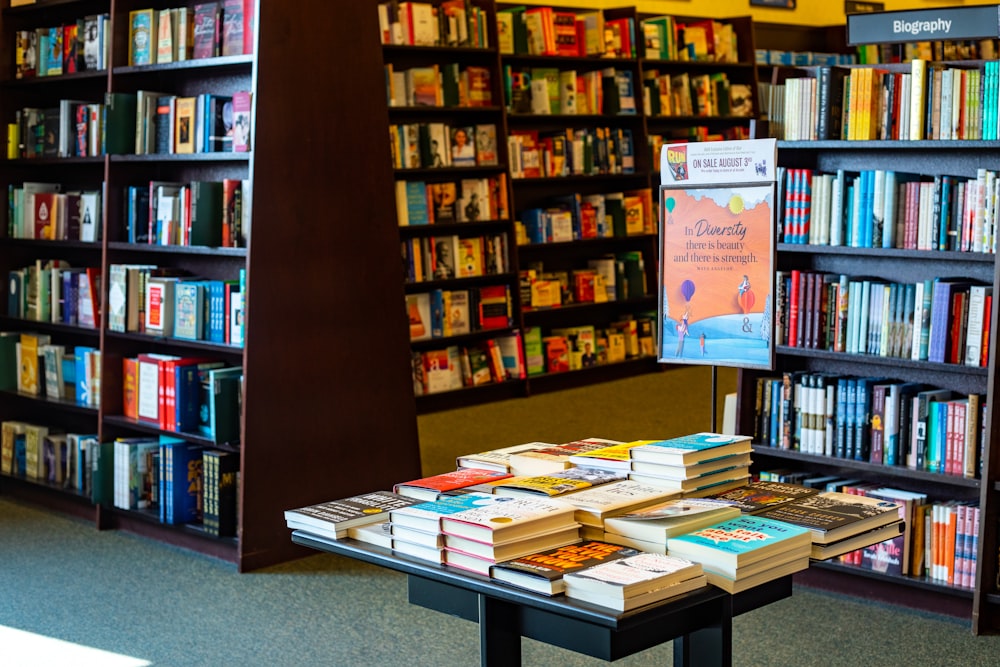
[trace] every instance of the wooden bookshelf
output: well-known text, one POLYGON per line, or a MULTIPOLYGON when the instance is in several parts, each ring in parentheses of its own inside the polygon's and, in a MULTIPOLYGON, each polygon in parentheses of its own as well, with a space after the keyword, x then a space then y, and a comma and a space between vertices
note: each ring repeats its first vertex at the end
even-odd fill
POLYGON ((43 258, 65 258, 75 265, 99 265, 106 276, 111 263, 140 262, 183 268, 202 276, 234 278, 242 268, 246 273, 245 343, 242 347, 67 327, 4 317, 4 331, 48 331, 57 344, 98 346, 102 359, 100 408, 87 409, 28 397, 0 401, 0 418, 42 423, 68 431, 97 432, 103 443, 118 437, 166 432, 122 418, 122 358, 142 351, 208 354, 244 368, 240 441, 216 446, 198 434, 187 439, 194 444, 238 452, 241 461, 237 538, 213 538, 196 526, 167 526, 145 513, 93 505, 84 497, 67 504, 65 492, 11 477, 0 477, 0 491, 90 517, 99 528, 120 528, 229 560, 244 572, 309 553, 290 542, 282 511, 328 500, 331 488, 346 496, 419 476, 420 468, 406 326, 397 309, 404 291, 396 273, 371 268, 398 265, 399 249, 393 202, 384 195, 392 190, 386 108, 378 42, 357 35, 378 33, 374 1, 336 6, 313 0, 290 4, 269 0, 255 1, 254 54, 135 67, 127 64, 129 12, 149 5, 135 0, 82 0, 13 7, 0 0, 0 119, 9 124, 18 109, 82 96, 99 103, 106 93, 152 89, 187 95, 253 90, 252 152, 184 155, 116 155, 86 158, 0 160, 0 188, 36 180, 104 190, 103 233, 99 243, 25 241, 7 237, 7 206, 0 213, 0 268, 5 272, 43 258), (154 180, 216 180, 247 179, 252 197, 252 231, 245 248, 160 247, 129 244, 123 235, 125 187, 154 180), (26 80, 14 79, 13 31, 70 22, 94 12, 112 16, 111 68, 101 71, 26 80))

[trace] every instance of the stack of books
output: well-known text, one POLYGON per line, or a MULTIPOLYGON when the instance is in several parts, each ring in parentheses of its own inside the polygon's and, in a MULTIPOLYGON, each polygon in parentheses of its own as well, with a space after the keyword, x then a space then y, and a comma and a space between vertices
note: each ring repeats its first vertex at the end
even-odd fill
POLYGON ((668 538, 687 533, 730 519, 738 517, 741 513, 739 508, 725 501, 700 498, 681 498, 670 500, 605 519, 604 524, 604 539, 608 542, 636 548, 646 552, 665 554, 668 538))
POLYGON ((761 480, 757 480, 736 488, 713 494, 709 498, 728 502, 736 506, 744 514, 759 514, 780 506, 818 493, 819 489, 791 483, 761 480))
POLYGON ((475 493, 461 496, 467 503, 466 509, 441 516, 440 524, 444 543, 444 562, 455 567, 488 576, 493 565, 541 551, 580 542, 580 526, 574 519, 575 509, 566 503, 545 497, 539 498, 530 497, 508 498, 475 493))
POLYGON ((749 476, 751 441, 750 436, 730 435, 702 432, 666 440, 654 441, 637 441, 630 449, 630 479, 681 492, 687 497, 701 497, 739 487, 747 483, 749 476))
POLYGON ((732 594, 740 592, 767 582, 809 568, 812 541, 809 529, 765 517, 750 515, 740 516, 689 533, 667 538, 667 553, 701 563, 710 583, 732 594))
POLYGON ((757 516, 778 520, 810 530, 812 542, 811 557, 816 560, 825 560, 894 538, 903 533, 905 526, 896 503, 878 498, 839 492, 825 491, 803 497, 777 506, 762 512, 757 516))
POLYGON ((510 461, 512 455, 548 448, 557 447, 554 443, 531 442, 459 456, 456 459, 456 467, 460 469, 467 468, 475 468, 508 473, 512 472, 510 461))
POLYGON ((634 511, 641 511, 641 508, 667 500, 680 494, 674 491, 625 479, 601 485, 559 497, 576 508, 575 518, 581 525, 581 534, 584 539, 604 540, 606 522, 611 517, 634 511))
POLYGON ((701 565, 688 559, 660 554, 641 553, 564 575, 565 593, 568 598, 606 607, 622 612, 677 596, 706 586, 707 578, 701 565))
POLYGON ((603 448, 612 445, 622 444, 621 442, 600 438, 588 438, 558 445, 510 454, 508 461, 511 471, 514 475, 523 476, 544 475, 574 467, 570 457, 581 453, 603 448))
POLYGON ((625 479, 625 474, 620 472, 593 468, 575 468, 575 467, 547 474, 532 476, 521 476, 500 480, 491 485, 493 494, 504 497, 559 497, 625 479))
POLYGON ((428 501, 436 500, 444 496, 477 491, 491 492, 490 483, 511 477, 510 473, 493 470, 470 468, 463 468, 457 470, 410 481, 398 483, 394 485, 393 491, 398 494, 419 500, 428 501))
POLYGON ((287 527, 330 539, 357 538, 353 531, 364 527, 385 523, 390 517, 392 511, 417 504, 418 501, 387 491, 373 492, 284 511, 287 527))
POLYGON ((560 594, 566 589, 563 578, 566 574, 578 572, 600 564, 640 553, 640 550, 600 541, 586 541, 579 543, 542 551, 493 565, 490 570, 491 579, 549 596, 560 594))

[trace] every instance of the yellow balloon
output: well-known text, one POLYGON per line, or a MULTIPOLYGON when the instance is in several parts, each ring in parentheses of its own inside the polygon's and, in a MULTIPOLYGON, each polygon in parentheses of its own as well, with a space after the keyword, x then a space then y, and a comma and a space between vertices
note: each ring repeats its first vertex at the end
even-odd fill
POLYGON ((729 209, 734 215, 738 215, 744 211, 744 203, 740 195, 737 194, 732 196, 729 203, 729 209))

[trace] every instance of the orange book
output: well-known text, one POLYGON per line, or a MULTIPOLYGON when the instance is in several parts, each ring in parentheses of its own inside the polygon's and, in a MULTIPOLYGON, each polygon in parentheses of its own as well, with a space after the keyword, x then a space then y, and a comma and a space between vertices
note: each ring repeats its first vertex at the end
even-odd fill
POLYGON ((957 529, 957 524, 958 508, 954 505, 947 508, 947 522, 944 527, 944 551, 943 556, 944 560, 943 564, 946 575, 946 580, 949 585, 954 584, 955 566, 955 545, 957 529))
POLYGON ((138 416, 138 406, 137 383, 138 362, 136 358, 123 358, 123 374, 122 378, 123 390, 123 416, 137 420, 138 416))

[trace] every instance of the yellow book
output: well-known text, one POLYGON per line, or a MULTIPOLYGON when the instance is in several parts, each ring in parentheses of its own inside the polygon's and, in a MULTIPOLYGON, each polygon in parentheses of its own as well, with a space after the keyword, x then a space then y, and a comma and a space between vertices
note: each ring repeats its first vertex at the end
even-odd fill
POLYGON ((176 98, 175 116, 175 130, 174 134, 175 140, 174 152, 180 154, 187 154, 194 153, 194 131, 196 99, 192 97, 176 98))

